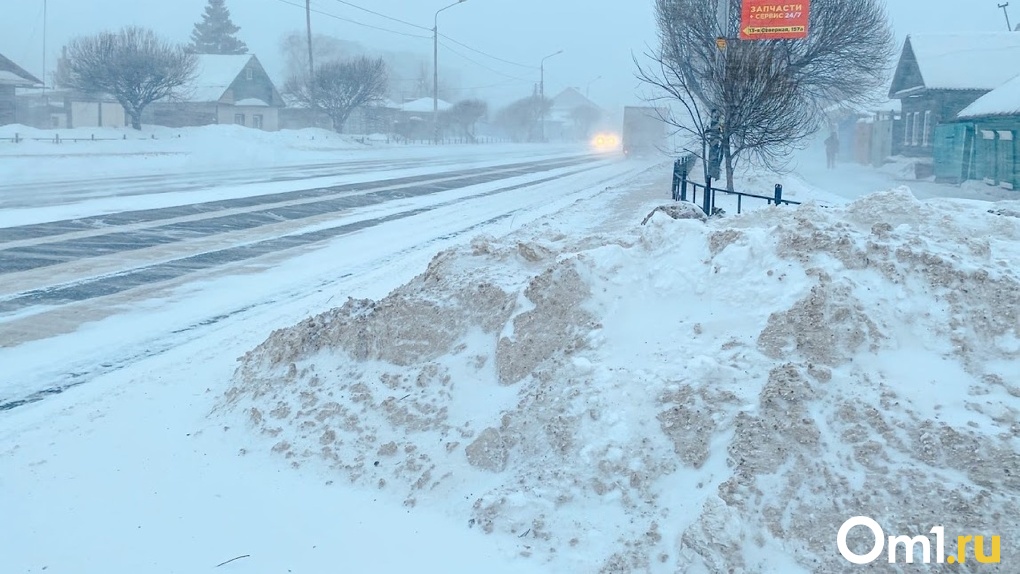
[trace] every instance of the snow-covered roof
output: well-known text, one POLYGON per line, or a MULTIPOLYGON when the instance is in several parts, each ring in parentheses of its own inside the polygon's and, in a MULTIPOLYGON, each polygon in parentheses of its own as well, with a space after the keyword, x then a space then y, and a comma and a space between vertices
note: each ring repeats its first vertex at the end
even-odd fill
POLYGON ((22 87, 27 87, 42 86, 42 82, 12 61, 0 54, 0 85, 12 85, 22 87))
POLYGON ((998 87, 1020 72, 1020 34, 1012 32, 982 32, 976 33, 917 35, 908 36, 903 54, 907 55, 907 46, 911 49, 922 77, 924 88, 945 90, 960 89, 991 90, 998 87))
MULTIPOLYGON (((433 99, 430 97, 426 97, 411 101, 403 104, 400 109, 405 112, 433 112, 433 99)), ((438 108, 440 112, 448 109, 453 105, 439 98, 438 103, 438 108)))
POLYGON ((268 103, 260 99, 256 98, 247 98, 235 102, 236 106, 263 107, 269 107, 268 103))
POLYGON ((575 88, 566 88, 552 99, 551 110, 572 110, 579 107, 588 106, 598 109, 598 106, 584 96, 575 88))
POLYGON ((1020 115, 1020 74, 1001 86, 978 99, 959 113, 958 118, 972 118, 984 116, 1011 115, 1020 115))
POLYGON ((218 102, 248 64, 255 57, 251 54, 239 55, 204 55, 198 55, 195 80, 188 86, 185 99, 192 102, 218 102))

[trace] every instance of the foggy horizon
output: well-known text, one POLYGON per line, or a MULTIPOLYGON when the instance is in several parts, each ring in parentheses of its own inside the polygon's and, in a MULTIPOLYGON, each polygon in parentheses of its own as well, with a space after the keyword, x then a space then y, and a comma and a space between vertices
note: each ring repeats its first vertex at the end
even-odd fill
MULTIPOLYGON (((543 57, 563 49, 563 53, 546 60, 545 93, 549 98, 572 86, 613 114, 626 105, 640 105, 648 90, 635 78, 632 54, 640 57, 655 42, 654 1, 602 5, 596 8, 576 0, 564 0, 553 5, 537 0, 468 0, 439 14, 439 80, 457 89, 458 99, 481 98, 495 108, 531 94, 540 79, 539 65, 543 57)), ((432 68, 432 27, 435 11, 452 3, 444 0, 409 6, 405 0, 375 0, 370 4, 332 0, 312 0, 312 33, 357 43, 369 53, 406 53, 432 68), (350 4, 365 7, 393 20, 361 10, 350 4)), ((46 76, 51 77, 62 46, 73 37, 134 25, 151 28, 171 41, 188 43, 194 24, 200 20, 207 0, 179 0, 171 5, 162 2, 117 0, 47 0, 46 76)), ((288 34, 305 31, 305 4, 299 0, 226 0, 233 22, 242 29, 237 35, 258 58, 279 87, 286 78, 281 42, 288 34)), ((916 1, 891 0, 886 3, 899 46, 908 33, 1005 31, 1003 12, 993 1, 960 12, 958 3, 947 0, 930 1, 920 10, 916 1)), ((0 52, 40 78, 43 74, 43 0, 23 0, 0 23, 0 52)), ((393 76, 395 82, 411 82, 415 79, 393 76)))

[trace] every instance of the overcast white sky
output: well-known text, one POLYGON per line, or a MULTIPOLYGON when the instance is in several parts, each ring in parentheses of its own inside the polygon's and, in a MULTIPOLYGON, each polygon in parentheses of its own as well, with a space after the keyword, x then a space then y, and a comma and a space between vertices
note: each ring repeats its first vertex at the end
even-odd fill
MULTIPOLYGON (((654 42, 653 0, 469 0, 439 14, 439 31, 473 49, 501 59, 531 66, 527 68, 505 63, 447 41, 440 48, 440 68, 458 65, 461 88, 481 88, 463 93, 503 103, 529 94, 539 79, 538 65, 543 57, 562 49, 564 53, 546 61, 546 94, 551 95, 570 85, 583 91, 590 85, 590 97, 602 106, 615 107, 638 103, 631 54, 654 42)), ((207 0, 47 0, 47 70, 51 72, 61 45, 76 34, 89 34, 130 24, 150 27, 170 38, 186 43, 195 22, 199 20, 207 0)), ((887 0, 888 10, 900 41, 906 34, 960 31, 1005 31, 1005 19, 995 0, 887 0)), ((234 22, 242 28, 239 34, 275 78, 282 76, 281 37, 289 32, 304 29, 304 0, 226 0, 234 22)), ((313 13, 313 30, 381 49, 416 52, 431 63, 432 53, 431 32, 377 17, 335 0, 312 0, 313 9, 375 26, 426 37, 414 38, 365 27, 313 13)), ((0 22, 0 52, 40 77, 43 70, 43 0, 4 0, 0 22)), ((454 0, 349 0, 354 4, 431 29, 434 13, 454 0)), ((1009 16, 1014 25, 1020 21, 1020 1, 1009 16)))

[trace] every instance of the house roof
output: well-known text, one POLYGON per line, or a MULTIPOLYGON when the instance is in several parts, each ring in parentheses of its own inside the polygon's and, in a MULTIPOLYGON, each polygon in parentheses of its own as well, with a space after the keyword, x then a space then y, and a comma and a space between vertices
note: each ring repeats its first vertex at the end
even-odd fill
MULTIPOLYGON (((404 103, 400 108, 403 112, 413 112, 417 113, 428 112, 433 112, 433 98, 427 97, 404 103)), ((440 99, 438 102, 438 110, 443 111, 452 107, 452 104, 440 99)))
POLYGON ((571 110, 583 106, 589 106, 595 108, 599 107, 574 88, 566 88, 558 94, 552 99, 551 110, 571 110))
POLYGON ((0 55, 0 85, 12 85, 22 87, 29 87, 42 86, 43 82, 1 54, 0 55))
POLYGON ((989 116, 1020 115, 1020 74, 1001 86, 978 99, 959 113, 957 117, 963 119, 989 116))
POLYGON ((204 54, 197 56, 198 60, 195 78, 188 87, 185 99, 192 102, 218 102, 248 64, 256 57, 250 54, 238 55, 218 55, 204 54))
POLYGON ((889 95, 893 97, 917 89, 940 90, 993 90, 1020 73, 1020 35, 1013 32, 982 32, 972 33, 913 35, 907 37, 898 63, 889 95), (920 73, 920 82, 918 86, 916 78, 912 72, 920 73))

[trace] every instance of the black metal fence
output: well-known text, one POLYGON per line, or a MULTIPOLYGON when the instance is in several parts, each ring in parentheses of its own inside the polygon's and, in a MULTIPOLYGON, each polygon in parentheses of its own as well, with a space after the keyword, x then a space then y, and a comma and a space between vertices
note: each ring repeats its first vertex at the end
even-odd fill
POLYGON ((742 212, 744 198, 764 200, 770 205, 800 205, 800 202, 787 200, 782 198, 783 188, 782 184, 776 184, 772 195, 763 195, 733 191, 712 187, 709 182, 705 184, 695 183, 688 178, 693 168, 697 158, 692 155, 688 155, 680 159, 677 159, 674 163, 672 186, 672 201, 688 201, 688 189, 690 189, 690 202, 700 206, 707 215, 714 215, 720 212, 716 207, 716 196, 720 193, 737 197, 737 214, 742 212), (702 190, 702 203, 698 203, 698 189, 702 190))
POLYGON ((0 138, 0 141, 6 141, 14 143, 19 143, 26 141, 48 142, 58 144, 70 142, 95 141, 118 141, 131 139, 144 140, 154 140, 158 138, 153 134, 149 137, 139 137, 129 138, 127 134, 119 138, 98 138, 93 135, 86 138, 70 138, 62 137, 58 134, 48 137, 25 137, 15 132, 14 137, 6 137, 0 138))

